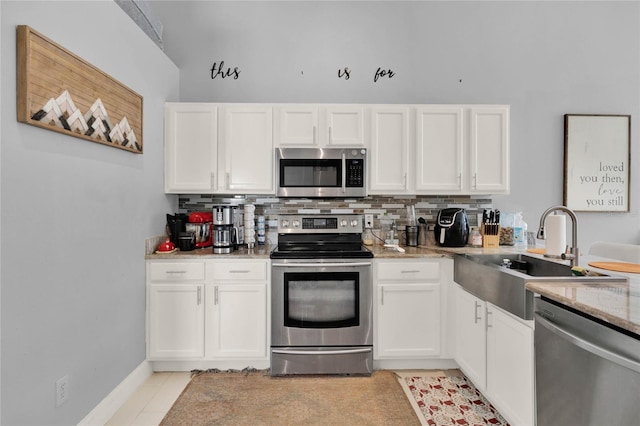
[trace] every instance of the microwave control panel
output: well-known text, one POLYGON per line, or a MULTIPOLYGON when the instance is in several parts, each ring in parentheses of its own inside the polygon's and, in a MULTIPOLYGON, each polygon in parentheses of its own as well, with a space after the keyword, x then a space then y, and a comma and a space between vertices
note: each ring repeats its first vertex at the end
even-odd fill
POLYGON ((346 159, 346 176, 345 183, 346 187, 364 187, 364 159, 361 158, 357 159, 346 159))

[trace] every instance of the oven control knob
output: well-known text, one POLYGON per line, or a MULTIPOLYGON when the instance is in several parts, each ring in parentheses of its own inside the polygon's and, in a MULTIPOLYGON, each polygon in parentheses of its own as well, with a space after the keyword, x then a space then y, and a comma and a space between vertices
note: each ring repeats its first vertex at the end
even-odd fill
POLYGON ((358 221, 354 219, 355 220, 352 220, 350 224, 351 224, 351 227, 355 227, 353 228, 357 227, 358 223, 358 221))
POLYGON ((300 223, 299 220, 294 220, 293 223, 293 228, 298 228, 300 227, 300 223))
POLYGON ((284 229, 285 228, 289 227, 289 221, 287 220, 282 220, 281 225, 284 229))
POLYGON ((340 223, 341 228, 342 227, 346 227, 347 225, 347 221, 346 219, 342 219, 340 223))

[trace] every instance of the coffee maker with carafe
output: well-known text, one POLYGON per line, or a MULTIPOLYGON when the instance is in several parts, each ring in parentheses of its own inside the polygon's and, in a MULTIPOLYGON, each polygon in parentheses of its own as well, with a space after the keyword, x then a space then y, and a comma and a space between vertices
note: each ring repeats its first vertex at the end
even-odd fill
POLYGON ((234 225, 235 206, 225 205, 217 205, 213 207, 213 254, 225 254, 233 252, 237 247, 238 230, 234 225))

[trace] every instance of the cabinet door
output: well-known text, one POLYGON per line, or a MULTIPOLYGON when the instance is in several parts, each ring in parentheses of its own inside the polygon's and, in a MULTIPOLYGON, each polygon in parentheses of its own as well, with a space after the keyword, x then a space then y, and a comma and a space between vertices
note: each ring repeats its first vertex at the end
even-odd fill
POLYGON ((470 164, 471 192, 494 194, 508 193, 510 177, 509 162, 509 107, 495 106, 497 107, 475 107, 470 109, 470 164))
POLYGON ((221 162, 219 169, 224 171, 224 175, 220 177, 218 184, 220 193, 247 194, 270 194, 275 193, 274 180, 274 156, 272 126, 272 108, 259 105, 220 106, 220 135, 219 139, 221 162))
POLYGON ((534 370, 533 329, 490 304, 487 305, 487 393, 499 412, 505 416, 511 424, 524 425, 534 425, 534 370))
POLYGON ((209 286, 207 290, 207 329, 208 343, 207 356, 214 358, 267 358, 267 286, 264 282, 259 284, 233 283, 229 282, 209 286))
POLYGON ((463 183, 466 178, 463 166, 463 144, 464 140, 463 125, 463 108, 456 106, 431 106, 417 108, 416 119, 416 193, 460 193, 463 188, 463 183))
POLYGON ((165 107, 165 193, 211 193, 215 187, 217 160, 217 108, 211 104, 167 103, 165 107))
POLYGON ((275 147, 281 146, 284 147, 288 146, 297 147, 316 147, 318 144, 318 105, 285 105, 277 107, 277 112, 275 132, 275 147))
POLYGON ((148 325, 148 355, 151 360, 168 359, 185 359, 202 358, 204 354, 204 317, 203 284, 153 284, 149 286, 148 325))
POLYGON ((370 182, 369 193, 380 194, 405 193, 409 191, 408 181, 408 175, 411 171, 409 167, 409 108, 403 107, 373 107, 371 111, 371 132, 369 158, 369 170, 370 182))
POLYGON ((324 118, 325 122, 321 130, 325 133, 321 136, 326 145, 331 146, 365 147, 365 114, 363 106, 349 105, 334 105, 324 107, 324 118))
POLYGON ((456 341, 456 352, 455 359, 461 369, 470 380, 474 383, 476 387, 483 391, 486 386, 486 355, 485 302, 477 298, 456 285, 455 294, 456 321, 455 325, 456 341))
POLYGON ((398 358, 436 356, 440 354, 440 284, 436 283, 425 284, 421 283, 379 283, 377 287, 377 293, 376 340, 374 344, 375 358, 398 358))

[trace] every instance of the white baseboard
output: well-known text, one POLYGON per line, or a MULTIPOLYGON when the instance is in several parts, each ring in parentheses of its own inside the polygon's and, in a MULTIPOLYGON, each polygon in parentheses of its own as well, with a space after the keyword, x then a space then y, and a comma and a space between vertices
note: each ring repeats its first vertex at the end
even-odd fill
POLYGON ((135 369, 102 400, 78 425, 83 426, 101 426, 107 423, 119 409, 153 373, 151 365, 146 359, 135 369))

